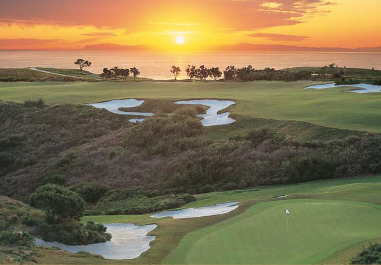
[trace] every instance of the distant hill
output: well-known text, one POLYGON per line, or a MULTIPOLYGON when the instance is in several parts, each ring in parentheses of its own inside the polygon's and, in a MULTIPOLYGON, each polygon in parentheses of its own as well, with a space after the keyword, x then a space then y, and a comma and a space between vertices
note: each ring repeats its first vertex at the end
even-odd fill
MULTIPOLYGON (((282 45, 261 44, 242 43, 238 44, 228 45, 223 45, 208 47, 207 50, 212 51, 254 51, 263 52, 270 51, 299 52, 381 52, 381 47, 362 47, 354 49, 345 48, 337 47, 306 47, 302 46, 282 45)), ((140 45, 130 46, 132 45, 123 45, 108 43, 99 43, 101 44, 88 45, 82 48, 84 50, 114 50, 135 51, 139 51, 156 50, 153 48, 148 46, 140 45)))
POLYGON ((345 48, 337 47, 305 47, 301 46, 281 45, 271 45, 261 44, 239 43, 241 44, 228 45, 224 45, 218 46, 213 48, 213 50, 222 51, 299 51, 322 52, 381 52, 381 47, 366 47, 354 49, 345 48))
POLYGON ((82 48, 84 50, 117 50, 136 51, 143 51, 149 49, 145 46, 141 45, 130 46, 132 45, 122 45, 107 43, 102 43, 100 44, 88 45, 82 48))

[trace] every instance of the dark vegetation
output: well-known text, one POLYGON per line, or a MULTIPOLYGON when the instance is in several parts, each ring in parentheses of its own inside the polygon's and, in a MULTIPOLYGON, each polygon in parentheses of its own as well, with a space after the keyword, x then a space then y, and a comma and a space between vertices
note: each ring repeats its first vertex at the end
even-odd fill
POLYGON ((287 69, 286 70, 291 72, 304 71, 308 71, 312 72, 314 77, 318 78, 322 81, 327 81, 334 80, 336 84, 340 85, 365 83, 377 85, 381 85, 381 70, 369 69, 364 69, 354 68, 340 67, 333 63, 327 66, 321 68, 317 67, 298 67, 287 69))
POLYGON ((77 221, 70 219, 63 220, 62 222, 55 224, 50 223, 46 217, 45 213, 18 201, 6 197, 0 196, 0 256, 4 255, 11 259, 11 261, 22 263, 27 262, 37 262, 39 254, 32 250, 34 238, 37 237, 50 241, 56 241, 68 244, 87 244, 100 242, 104 242, 110 239, 110 235, 106 233, 106 228, 102 225, 89 222, 86 224, 82 224, 77 221))
POLYGON ((191 80, 196 80, 194 79, 200 80, 204 80, 208 78, 209 77, 215 80, 219 79, 222 75, 222 73, 219 68, 220 67, 216 67, 208 68, 203 65, 201 65, 198 69, 196 66, 192 65, 188 65, 185 71, 187 75, 191 80))
MULTIPOLYGON (((381 84, 381 72, 374 69, 362 69, 339 67, 334 63, 331 64, 323 67, 297 67, 288 69, 276 70, 274 68, 256 69, 249 65, 245 67, 238 68, 234 66, 228 66, 222 73, 218 67, 207 68, 203 65, 197 68, 195 65, 188 65, 185 71, 190 80, 205 80, 208 78, 216 80, 220 79, 223 75, 225 81, 257 81, 261 80, 272 81, 296 81, 303 80, 326 81, 334 81, 338 84, 356 84, 360 83, 381 84)), ((170 72, 180 73, 181 69, 177 67, 173 66, 170 72)))
POLYGON ((366 247, 363 247, 363 251, 359 253, 357 257, 356 257, 351 260, 351 264, 381 264, 381 245, 376 243, 374 244, 370 243, 369 247, 365 248, 366 247))
POLYGON ((52 81, 67 82, 80 81, 84 81, 79 78, 75 77, 69 77, 46 73, 33 70, 25 68, 26 69, 0 68, 0 82, 37 82, 52 81))
POLYGON ((185 106, 181 104, 175 104, 173 100, 157 99, 145 99, 145 102, 141 105, 137 107, 131 108, 121 108, 119 109, 123 111, 134 112, 150 112, 154 113, 158 115, 169 114, 174 113, 178 111, 183 112, 190 112, 198 114, 203 114, 207 111, 207 107, 203 105, 197 105, 185 106))
POLYGON ((102 74, 99 76, 105 79, 112 79, 116 80, 120 79, 124 81, 127 81, 129 76, 132 75, 134 79, 134 81, 136 81, 136 77, 140 75, 140 71, 135 67, 129 68, 131 69, 125 68, 127 69, 116 67, 115 67, 108 69, 109 68, 104 68, 102 74))
MULTIPOLYGON (((192 194, 216 191, 239 189, 261 185, 296 183, 320 179, 347 177, 381 172, 381 135, 330 129, 306 123, 274 124, 274 122, 257 122, 258 126, 249 133, 234 135, 224 139, 213 140, 206 134, 205 129, 196 117, 197 109, 187 107, 179 109, 172 115, 152 118, 138 125, 133 125, 127 121, 127 117, 92 108, 87 106, 65 105, 50 107, 39 101, 22 104, 6 103, 0 104, 0 120, 3 125, 0 132, 1 194, 18 198, 28 201, 30 194, 41 190, 40 186, 48 184, 64 185, 77 194, 85 201, 86 214, 111 214, 146 213, 180 206, 193 199, 192 194), (308 133, 314 131, 314 140, 306 137, 304 132, 308 133), (284 130, 273 130, 280 125, 284 130)), ((68 215, 71 219, 75 219, 75 215, 68 215)))

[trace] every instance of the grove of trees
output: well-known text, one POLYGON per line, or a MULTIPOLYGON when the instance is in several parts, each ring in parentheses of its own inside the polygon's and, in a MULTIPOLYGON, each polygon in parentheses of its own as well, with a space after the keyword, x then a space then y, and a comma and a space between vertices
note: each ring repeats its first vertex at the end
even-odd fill
POLYGON ((134 81, 136 81, 136 78, 139 74, 140 76, 140 71, 135 67, 129 69, 127 68, 112 67, 114 68, 104 68, 102 74, 99 76, 106 79, 112 78, 119 79, 119 78, 123 80, 123 81, 127 81, 128 77, 131 75, 135 76, 134 77, 134 81))
POLYGON ((216 67, 208 68, 203 65, 197 68, 196 66, 192 65, 188 65, 185 71, 186 71, 187 76, 192 80, 196 79, 199 80, 204 80, 208 78, 209 77, 215 80, 219 79, 222 75, 222 73, 219 68, 220 67, 216 67))

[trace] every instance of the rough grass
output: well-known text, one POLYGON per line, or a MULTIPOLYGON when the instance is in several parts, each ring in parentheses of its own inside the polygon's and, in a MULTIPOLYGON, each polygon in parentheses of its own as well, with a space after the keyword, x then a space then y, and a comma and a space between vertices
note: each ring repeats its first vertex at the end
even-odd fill
POLYGON ((256 82, 106 82, 36 83, 0 83, 0 99, 4 101, 12 101, 21 102, 27 99, 35 99, 42 98, 49 104, 66 103, 70 102, 76 104, 97 102, 114 99, 132 98, 175 100, 179 99, 210 98, 235 100, 237 104, 229 109, 234 114, 249 117, 269 119, 302 121, 334 128, 375 132, 381 132, 381 112, 377 111, 381 106, 380 95, 375 93, 361 95, 353 93, 343 93, 347 88, 339 88, 324 90, 308 90, 304 88, 315 83, 309 81, 291 82, 273 82, 260 81, 256 82))

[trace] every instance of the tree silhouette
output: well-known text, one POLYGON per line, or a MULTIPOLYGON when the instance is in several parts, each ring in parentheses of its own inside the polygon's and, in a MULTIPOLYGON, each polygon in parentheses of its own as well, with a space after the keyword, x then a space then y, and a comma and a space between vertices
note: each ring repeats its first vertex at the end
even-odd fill
POLYGON ((135 67, 131 68, 130 69, 131 74, 132 73, 134 77, 134 81, 136 81, 136 78, 139 74, 140 76, 140 71, 135 67))
POLYGON ((84 67, 91 67, 91 64, 93 64, 89 61, 82 59, 77 59, 76 63, 75 61, 74 64, 78 65, 81 71, 82 71, 84 67))
POLYGON ((222 72, 220 71, 219 67, 213 67, 209 69, 209 76, 215 80, 216 80, 222 76, 222 72))
POLYGON ((207 68, 203 65, 202 65, 197 69, 196 70, 196 77, 200 80, 205 80, 209 75, 209 69, 207 68))
POLYGON ((128 81, 127 80, 130 74, 130 70, 128 69, 120 69, 120 73, 123 78, 124 81, 128 81))
POLYGON ((104 68, 102 74, 101 73, 100 77, 105 78, 111 78, 113 74, 112 71, 107 68, 104 68))
POLYGON ((225 69, 224 74, 224 76, 226 80, 231 80, 235 78, 237 71, 235 67, 233 66, 229 66, 225 69))
POLYGON ((193 65, 188 65, 186 69, 186 73, 188 77, 192 80, 196 77, 196 67, 193 65))
POLYGON ((178 67, 174 65, 171 67, 170 73, 171 72, 175 78, 176 81, 178 79, 176 78, 180 75, 181 71, 180 67, 178 67))

